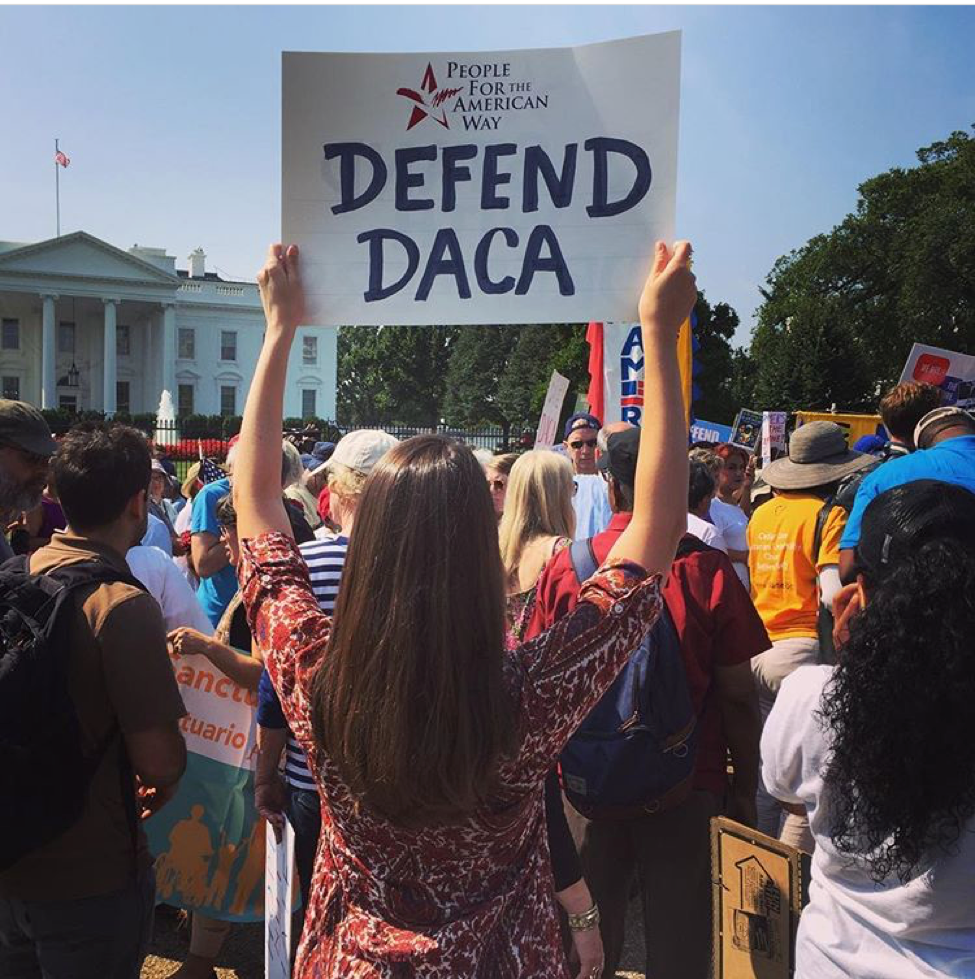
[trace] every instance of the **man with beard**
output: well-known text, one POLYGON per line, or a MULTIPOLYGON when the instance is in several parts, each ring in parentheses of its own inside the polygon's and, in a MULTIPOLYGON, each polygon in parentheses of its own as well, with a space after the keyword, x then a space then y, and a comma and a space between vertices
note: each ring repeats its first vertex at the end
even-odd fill
MULTIPOLYGON (((0 519, 3 529, 23 512, 31 510, 39 504, 47 481, 50 458, 56 447, 47 423, 37 409, 27 403, 13 400, 0 399, 0 519)), ((4 533, 0 533, 0 563, 14 555, 4 533)))

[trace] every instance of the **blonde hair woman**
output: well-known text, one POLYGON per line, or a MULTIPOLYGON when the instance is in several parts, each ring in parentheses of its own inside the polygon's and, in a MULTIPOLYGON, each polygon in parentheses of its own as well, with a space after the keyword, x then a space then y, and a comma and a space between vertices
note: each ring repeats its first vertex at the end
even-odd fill
POLYGON ((532 450, 521 456, 513 465, 509 476, 504 511, 499 528, 500 545, 508 599, 508 641, 516 645, 521 641, 534 607, 535 588, 545 566, 552 556, 571 543, 575 527, 575 516, 572 502, 575 488, 572 465, 563 455, 547 450, 532 450))

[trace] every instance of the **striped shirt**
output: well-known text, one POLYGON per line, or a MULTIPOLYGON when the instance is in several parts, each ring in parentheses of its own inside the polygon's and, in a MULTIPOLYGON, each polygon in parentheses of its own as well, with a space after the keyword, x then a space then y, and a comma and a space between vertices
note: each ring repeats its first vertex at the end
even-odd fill
MULTIPOLYGON (((301 545, 299 549, 308 567, 312 588, 322 610, 329 615, 333 614, 348 545, 348 538, 340 535, 330 535, 301 545)), ((317 791, 315 781, 308 768, 305 754, 289 729, 287 740, 285 774, 286 781, 295 788, 317 791)), ((286 726, 277 695, 265 670, 261 678, 259 689, 258 722, 263 727, 279 729, 286 726)))

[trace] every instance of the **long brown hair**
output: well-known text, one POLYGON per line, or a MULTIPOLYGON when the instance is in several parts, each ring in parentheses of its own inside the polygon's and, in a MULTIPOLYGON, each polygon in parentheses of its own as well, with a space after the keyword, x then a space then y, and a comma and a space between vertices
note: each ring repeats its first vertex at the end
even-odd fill
POLYGON ((502 680, 504 592, 496 519, 484 473, 468 447, 441 436, 419 436, 402 442, 385 455, 367 479, 357 511, 337 601, 329 649, 312 687, 314 738, 336 765, 353 795, 394 821, 412 823, 455 818, 473 810, 493 789, 499 760, 515 744, 514 716, 502 680))

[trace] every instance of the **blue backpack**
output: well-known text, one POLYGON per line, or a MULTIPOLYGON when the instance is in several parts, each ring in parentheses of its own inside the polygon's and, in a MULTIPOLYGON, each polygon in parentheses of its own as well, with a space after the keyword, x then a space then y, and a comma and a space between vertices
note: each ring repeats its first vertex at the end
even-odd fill
MULTIPOLYGON (((689 692, 679 636, 665 605, 658 620, 563 750, 560 761, 563 789, 572 806, 587 817, 624 819, 665 810, 681 802, 691 791, 698 740, 697 718, 689 692)), ((598 567, 590 539, 573 543, 569 555, 580 584, 592 576, 598 567)), ((691 536, 683 537, 676 557, 709 548, 691 536)))

